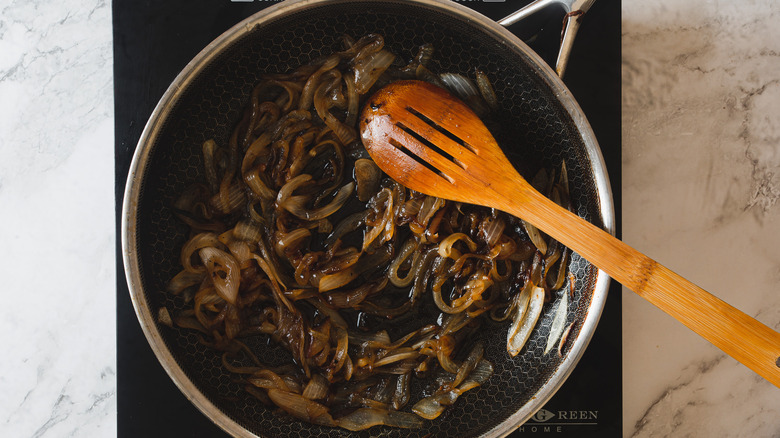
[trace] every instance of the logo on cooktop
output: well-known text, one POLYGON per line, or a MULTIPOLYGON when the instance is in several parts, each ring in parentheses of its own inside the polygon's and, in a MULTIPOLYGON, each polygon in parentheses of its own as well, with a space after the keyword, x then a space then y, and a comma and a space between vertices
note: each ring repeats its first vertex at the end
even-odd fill
POLYGON ((598 425, 599 410, 560 410, 552 411, 545 409, 541 409, 528 420, 524 425, 520 426, 517 430, 521 432, 541 433, 550 432, 564 432, 565 426, 594 426, 598 425))
POLYGON ((556 417, 555 413, 545 409, 540 409, 532 418, 532 420, 538 422, 545 422, 552 419, 556 417))

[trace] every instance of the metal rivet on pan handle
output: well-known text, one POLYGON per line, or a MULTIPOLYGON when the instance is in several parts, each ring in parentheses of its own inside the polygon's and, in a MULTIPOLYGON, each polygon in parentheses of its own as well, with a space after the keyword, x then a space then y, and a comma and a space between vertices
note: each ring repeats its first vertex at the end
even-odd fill
POLYGON ((558 5, 563 7, 566 13, 563 28, 560 47, 556 63, 555 70, 559 77, 563 77, 569 58, 575 37, 580 25, 581 18, 593 4, 595 0, 536 0, 519 10, 498 21, 499 24, 506 27, 519 21, 551 5, 558 5))

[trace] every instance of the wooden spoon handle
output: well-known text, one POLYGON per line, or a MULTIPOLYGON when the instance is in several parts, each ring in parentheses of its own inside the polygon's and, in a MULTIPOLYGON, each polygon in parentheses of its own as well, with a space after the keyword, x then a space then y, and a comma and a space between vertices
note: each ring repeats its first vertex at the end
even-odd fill
POLYGON ((525 183, 518 187, 521 203, 506 199, 501 206, 496 207, 522 218, 573 250, 607 273, 611 277, 667 313, 737 360, 780 388, 780 334, 741 311, 718 298, 607 233, 554 203, 525 183))

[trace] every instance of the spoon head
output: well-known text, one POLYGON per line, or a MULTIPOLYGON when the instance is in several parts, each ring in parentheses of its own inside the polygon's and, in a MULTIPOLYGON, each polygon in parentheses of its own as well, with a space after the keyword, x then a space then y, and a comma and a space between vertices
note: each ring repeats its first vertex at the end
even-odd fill
POLYGON ((378 166, 393 179, 411 189, 430 195, 457 201, 483 205, 491 205, 487 201, 493 197, 495 180, 502 176, 517 174, 482 121, 468 106, 445 90, 423 81, 398 81, 378 91, 367 103, 361 115, 360 127, 363 144, 378 166))

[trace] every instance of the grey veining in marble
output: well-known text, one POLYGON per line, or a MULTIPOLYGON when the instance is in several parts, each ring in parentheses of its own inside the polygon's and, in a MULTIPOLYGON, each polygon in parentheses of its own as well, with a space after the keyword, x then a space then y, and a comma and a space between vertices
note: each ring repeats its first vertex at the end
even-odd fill
MULTIPOLYGON (((651 1, 625 0, 623 4, 623 239, 721 298, 773 328, 780 329, 780 121, 780 29, 777 25, 780 9, 775 1, 651 1)), ((780 390, 707 343, 664 314, 627 292, 624 301, 624 436, 733 436, 780 437, 780 390)))
POLYGON ((0 248, 4 249, 0 275, 3 279, 0 323, 3 357, 0 364, 0 435, 10 437, 114 436, 115 432, 115 304, 113 134, 111 11, 109 2, 64 0, 57 2, 35 1, 0 1, 0 225, 0 248))

